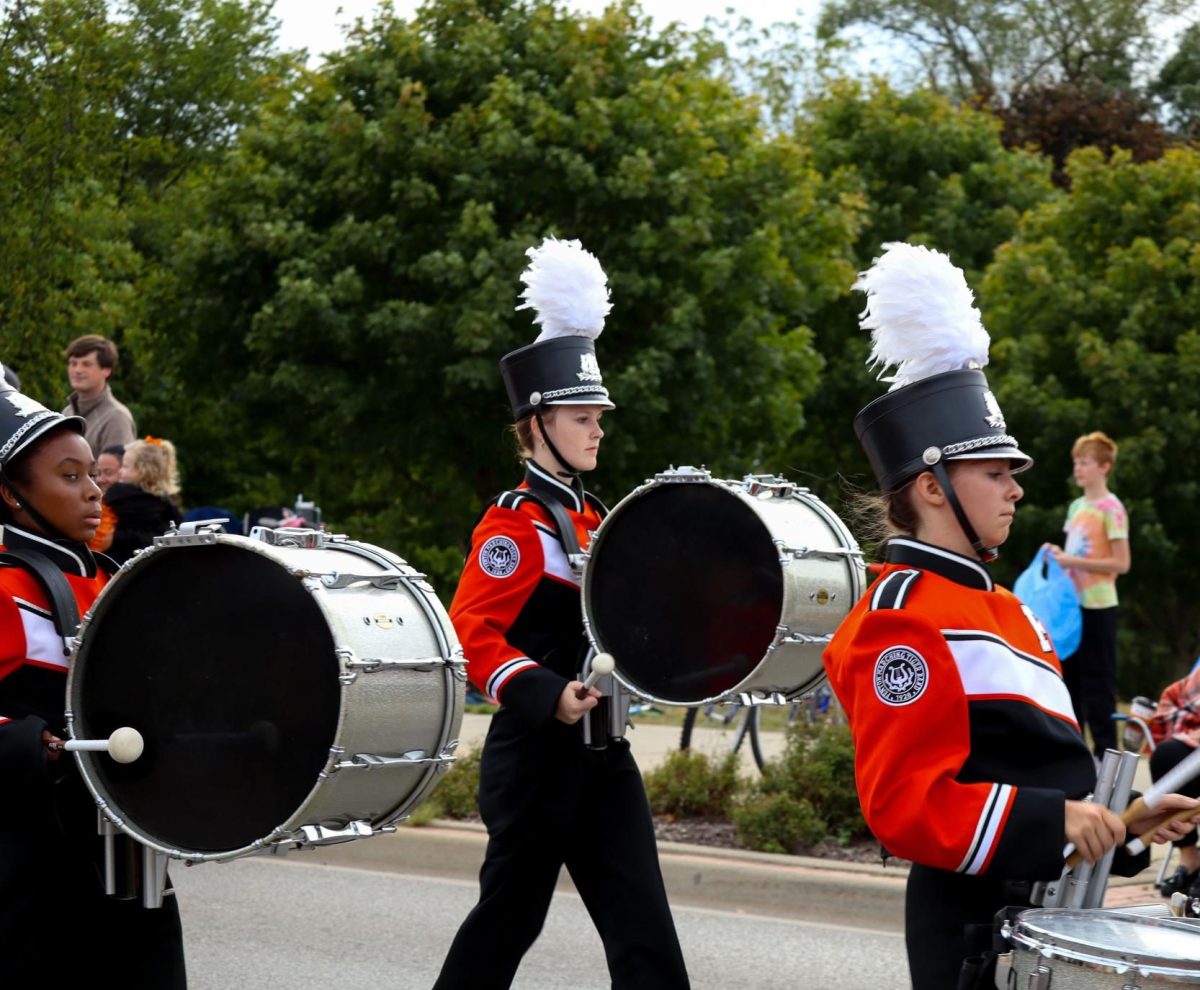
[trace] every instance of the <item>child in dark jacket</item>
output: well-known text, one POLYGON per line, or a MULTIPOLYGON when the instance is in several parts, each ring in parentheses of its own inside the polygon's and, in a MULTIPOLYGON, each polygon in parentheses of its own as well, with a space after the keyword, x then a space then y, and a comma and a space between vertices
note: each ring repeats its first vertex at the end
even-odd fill
POLYGON ((173 524, 177 526, 182 518, 178 505, 179 489, 175 447, 170 441, 148 436, 142 440, 136 440, 126 446, 118 481, 112 484, 104 494, 104 504, 116 517, 111 543, 105 552, 119 564, 124 564, 138 550, 152 545, 153 538, 167 532, 173 524))

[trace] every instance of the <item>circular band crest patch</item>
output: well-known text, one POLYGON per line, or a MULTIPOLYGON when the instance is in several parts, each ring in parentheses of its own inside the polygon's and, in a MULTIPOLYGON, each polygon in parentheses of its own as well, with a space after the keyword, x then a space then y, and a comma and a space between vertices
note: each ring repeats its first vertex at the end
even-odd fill
POLYGON ((894 646, 884 651, 877 660, 874 673, 874 683, 876 694, 883 703, 893 707, 907 705, 917 700, 924 692, 928 684, 928 667, 923 657, 916 651, 906 646, 894 646))
POLYGON ((495 578, 507 578, 515 572, 520 560, 520 553, 514 541, 504 536, 495 536, 486 541, 479 551, 478 560, 484 572, 495 578))

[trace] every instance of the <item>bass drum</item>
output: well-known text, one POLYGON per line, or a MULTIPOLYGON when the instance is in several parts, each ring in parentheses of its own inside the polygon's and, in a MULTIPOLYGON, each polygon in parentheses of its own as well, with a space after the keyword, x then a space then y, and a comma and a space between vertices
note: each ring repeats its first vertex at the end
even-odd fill
POLYGON ((387 550, 314 531, 274 530, 254 539, 209 532, 160 538, 115 574, 83 619, 68 678, 68 725, 73 738, 104 739, 120 726, 134 727, 144 736, 144 754, 133 763, 117 764, 103 752, 75 752, 84 779, 105 816, 135 840, 170 857, 189 861, 226 860, 267 849, 345 841, 389 828, 428 793, 453 759, 462 718, 465 682, 462 654, 448 617, 424 577, 387 550))
POLYGON ((683 467, 659 474, 620 501, 595 532, 584 570, 583 601, 585 624, 594 649, 614 656, 616 677, 635 695, 667 705, 690 706, 735 700, 782 702, 810 693, 825 680, 821 652, 866 585, 860 547, 842 521, 814 494, 775 476, 750 475, 740 482, 713 479, 706 470, 683 467))

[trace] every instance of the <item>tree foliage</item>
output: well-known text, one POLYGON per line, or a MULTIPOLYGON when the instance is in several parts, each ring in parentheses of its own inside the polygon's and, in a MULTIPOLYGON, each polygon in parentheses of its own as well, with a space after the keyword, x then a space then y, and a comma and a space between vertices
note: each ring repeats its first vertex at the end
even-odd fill
MULTIPOLYGON (((988 112, 954 106, 949 100, 926 89, 902 94, 881 80, 868 85, 848 80, 835 80, 808 105, 797 135, 809 150, 814 166, 824 175, 853 183, 867 204, 867 218, 855 246, 856 269, 865 269, 889 241, 902 240, 925 244, 947 252, 974 283, 993 258, 995 250, 1013 234, 1024 211, 1054 196, 1047 160, 1028 151, 1006 149, 1000 138, 1000 123, 988 112)), ((789 452, 789 464, 803 467, 822 496, 836 504, 844 496, 843 477, 854 487, 872 488, 871 473, 850 426, 855 412, 882 391, 865 365, 870 337, 857 326, 863 298, 843 297, 826 306, 814 323, 817 347, 827 362, 821 388, 808 404, 809 419, 823 427, 805 434, 789 452)))
POLYGON ((1003 139, 1009 147, 1033 146, 1055 162, 1055 183, 1065 186, 1069 181, 1065 165, 1071 153, 1078 148, 1095 147, 1106 153, 1122 148, 1130 151, 1135 161, 1148 161, 1161 156, 1167 144, 1167 132, 1156 118, 1150 101, 1130 91, 1107 88, 1094 81, 1039 84, 1027 87, 996 112, 1004 122, 1003 139))
POLYGON ((129 0, 111 5, 101 0, 14 0, 0 12, 0 172, 5 179, 0 205, 4 250, 0 254, 0 323, 5 327, 3 358, 20 372, 23 386, 55 406, 64 394, 62 346, 79 333, 100 332, 120 342, 146 329, 147 290, 155 283, 158 256, 169 251, 176 230, 186 225, 187 198, 158 203, 186 173, 216 160, 237 129, 256 112, 261 94, 282 62, 274 53, 268 0, 129 0))
POLYGON ((1109 87, 1128 88, 1134 81, 1135 68, 1152 62, 1159 42, 1153 31, 1163 20, 1194 8, 1194 0, 967 0, 953 4, 940 0, 827 0, 822 9, 820 31, 827 37, 856 24, 878 30, 908 46, 923 67, 929 83, 953 96, 990 98, 997 94, 1016 96, 1034 84, 1099 82, 1109 87))
POLYGON ((1029 212, 1012 241, 1001 249, 981 288, 985 322, 994 336, 993 357, 1004 373, 994 380, 1012 432, 1040 463, 1021 478, 1029 508, 1019 511, 1008 557, 1010 580, 1042 541, 1058 538, 1069 499, 1077 493, 1070 481, 1070 447, 1077 435, 1103 429, 1121 445, 1112 485, 1130 511, 1133 566, 1118 586, 1122 601, 1121 685, 1125 694, 1155 692, 1188 667, 1200 650, 1200 610, 1191 591, 1197 571, 1194 550, 1200 527, 1195 507, 1200 490, 1196 467, 1200 453, 1200 416, 1194 399, 1200 386, 1200 336, 1196 316, 1200 295, 1200 157, 1193 149, 1176 149, 1154 162, 1138 164, 1124 151, 1107 160, 1096 149, 1077 152, 1070 160, 1071 193, 1029 212))
POLYGON ((1200 133, 1200 24, 1193 24, 1184 31, 1180 38, 1177 50, 1163 65, 1149 88, 1149 95, 1165 104, 1165 117, 1168 124, 1182 137, 1194 140, 1200 133))
POLYGON ((210 444, 213 422, 238 437, 237 448, 190 475, 197 497, 243 500, 293 488, 318 495, 330 516, 362 536, 410 554, 447 584, 461 559, 463 537, 480 501, 518 480, 502 431, 510 417, 496 365, 500 356, 535 336, 529 313, 515 313, 526 249, 550 234, 579 238, 603 262, 615 303, 597 350, 616 403, 601 468, 590 482, 609 500, 670 463, 706 461, 716 471, 736 473, 770 464, 805 425, 803 406, 816 387, 822 365, 805 322, 850 284, 860 209, 836 179, 822 180, 791 138, 765 136, 758 103, 736 93, 679 34, 648 34, 636 5, 615 6, 598 19, 576 16, 547 1, 446 0, 424 7, 410 23, 386 13, 355 31, 342 54, 244 133, 234 156, 212 186, 210 215, 180 252, 179 278, 190 290, 166 321, 154 359, 206 413, 200 418, 164 406, 159 412, 190 445, 210 444))

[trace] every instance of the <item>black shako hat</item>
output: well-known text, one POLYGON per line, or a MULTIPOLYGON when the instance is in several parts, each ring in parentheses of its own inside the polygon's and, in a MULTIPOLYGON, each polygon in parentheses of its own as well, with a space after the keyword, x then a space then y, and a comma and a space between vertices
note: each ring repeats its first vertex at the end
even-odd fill
POLYGON ((871 268, 861 274, 853 288, 867 293, 867 305, 860 317, 860 325, 872 333, 871 367, 895 368, 895 373, 880 379, 892 382, 891 390, 868 404, 855 417, 854 428, 883 492, 893 492, 921 472, 947 460, 999 458, 1010 459, 1016 472, 1034 463, 1007 431, 1004 416, 981 368, 987 363, 990 340, 963 274, 944 253, 904 243, 888 243, 871 268))
POLYGON ((81 434, 85 434, 86 422, 81 416, 67 416, 48 409, 14 388, 5 381, 0 381, 0 473, 6 468, 24 451, 40 437, 53 428, 64 425, 81 434))
POLYGON ((500 369, 515 420, 521 419, 551 405, 582 404, 613 408, 596 357, 595 340, 603 330, 604 320, 611 307, 605 274, 596 258, 584 249, 578 240, 562 241, 551 237, 526 252, 531 261, 520 277, 526 286, 519 309, 535 309, 535 322, 543 327, 536 340, 501 357, 500 369))
POLYGON ((853 426, 882 490, 895 491, 913 477, 943 460, 1004 458, 1014 462, 1014 470, 1023 470, 1032 465, 1032 458, 1020 451, 1016 439, 1007 433, 1005 419, 982 370, 966 369, 933 375, 876 398, 856 415, 853 426))
POLYGON ((867 293, 867 305, 860 317, 860 325, 872 333, 871 366, 896 371, 882 380, 893 382, 889 392, 868 404, 856 416, 853 425, 882 490, 891 494, 925 470, 934 472, 960 525, 976 553, 985 562, 997 558, 997 548, 982 543, 955 492, 946 464, 951 460, 1003 458, 1011 462, 1013 472, 1027 469, 1034 462, 1008 433, 1004 417, 981 369, 987 362, 990 340, 963 274, 944 253, 904 243, 888 243, 883 253, 852 287, 867 293))

